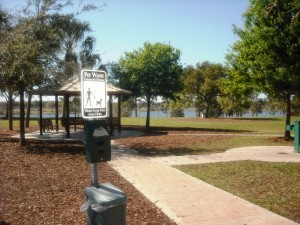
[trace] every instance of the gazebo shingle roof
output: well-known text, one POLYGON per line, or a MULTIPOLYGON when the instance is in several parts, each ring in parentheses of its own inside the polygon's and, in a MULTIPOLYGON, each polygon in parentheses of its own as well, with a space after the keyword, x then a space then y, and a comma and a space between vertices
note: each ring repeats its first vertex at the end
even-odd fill
MULTIPOLYGON (((40 89, 38 90, 34 90, 33 89, 32 94, 53 95, 57 95, 55 94, 62 95, 68 94, 71 95, 76 96, 81 94, 81 83, 79 79, 77 77, 76 79, 69 81, 65 82, 59 89, 55 90, 44 90, 40 89)), ((119 88, 112 85, 107 85, 107 91, 108 95, 129 95, 133 94, 131 92, 124 89, 119 88)))

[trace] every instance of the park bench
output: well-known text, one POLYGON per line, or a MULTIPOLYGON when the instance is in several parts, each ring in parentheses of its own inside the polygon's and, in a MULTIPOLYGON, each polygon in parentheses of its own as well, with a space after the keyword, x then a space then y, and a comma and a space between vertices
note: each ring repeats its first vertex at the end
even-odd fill
POLYGON ((50 119, 41 119, 43 120, 38 120, 39 127, 40 125, 42 128, 43 133, 47 132, 45 131, 50 132, 54 132, 54 128, 56 132, 57 131, 59 127, 58 128, 58 123, 57 125, 52 123, 52 120, 50 119))
MULTIPOLYGON (((69 120, 69 127, 74 126, 74 131, 76 131, 76 129, 79 125, 79 127, 84 129, 84 120, 80 117, 70 117, 69 120)), ((119 125, 119 121, 117 117, 113 117, 112 120, 112 126, 110 126, 110 122, 109 118, 106 118, 107 123, 108 127, 108 129, 112 128, 112 131, 117 130, 119 125)), ((63 118, 59 119, 61 120, 61 125, 62 127, 66 127, 67 120, 68 119, 63 117, 63 118)))
MULTIPOLYGON (((69 120, 69 124, 70 128, 72 126, 74 126, 74 130, 76 131, 77 126, 83 127, 84 126, 84 122, 82 118, 78 117, 70 117, 69 120)), ((67 118, 61 118, 61 124, 64 128, 65 126, 66 128, 67 118)))

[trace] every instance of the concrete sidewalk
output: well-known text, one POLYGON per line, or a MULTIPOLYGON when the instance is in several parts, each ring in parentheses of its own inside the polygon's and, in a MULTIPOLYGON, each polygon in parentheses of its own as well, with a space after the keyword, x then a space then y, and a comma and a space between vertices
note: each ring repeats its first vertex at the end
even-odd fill
POLYGON ((142 157, 135 153, 116 145, 112 142, 113 155, 110 164, 115 169, 149 199, 159 207, 167 215, 178 224, 193 225, 256 225, 260 224, 277 225, 291 225, 296 223, 224 191, 186 174, 172 167, 172 165, 218 162, 221 161, 244 160, 248 159, 268 161, 300 162, 300 153, 293 153, 293 147, 249 147, 230 150, 222 153, 203 155, 180 156, 158 157, 142 157))

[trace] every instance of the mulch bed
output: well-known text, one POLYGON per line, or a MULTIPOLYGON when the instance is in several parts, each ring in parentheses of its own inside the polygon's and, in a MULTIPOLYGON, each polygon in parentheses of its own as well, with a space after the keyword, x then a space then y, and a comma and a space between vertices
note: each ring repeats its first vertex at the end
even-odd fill
MULTIPOLYGON (((69 225, 86 224, 86 214, 79 211, 80 206, 85 202, 83 191, 86 186, 89 186, 91 181, 89 164, 86 162, 84 148, 83 144, 77 143, 70 144, 37 142, 28 142, 26 147, 20 147, 17 142, 11 142, 9 138, 11 134, 18 134, 17 130, 10 131, 4 129, 0 131, 0 169, 1 173, 0 180, 0 225, 25 225, 42 224, 69 225)), ((100 163, 99 170, 99 176, 100 182, 109 182, 120 189, 128 195, 126 220, 128 225, 140 225, 147 224, 172 225, 177 224, 170 220, 165 214, 138 191, 137 189, 106 163, 100 163)))

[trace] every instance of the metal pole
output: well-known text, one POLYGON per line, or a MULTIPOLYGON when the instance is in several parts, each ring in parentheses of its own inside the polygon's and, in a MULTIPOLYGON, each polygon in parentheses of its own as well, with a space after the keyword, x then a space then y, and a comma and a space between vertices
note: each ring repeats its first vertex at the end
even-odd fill
POLYGON ((91 185, 95 187, 99 186, 98 185, 98 163, 92 163, 90 167, 91 168, 90 172, 91 170, 91 185))

